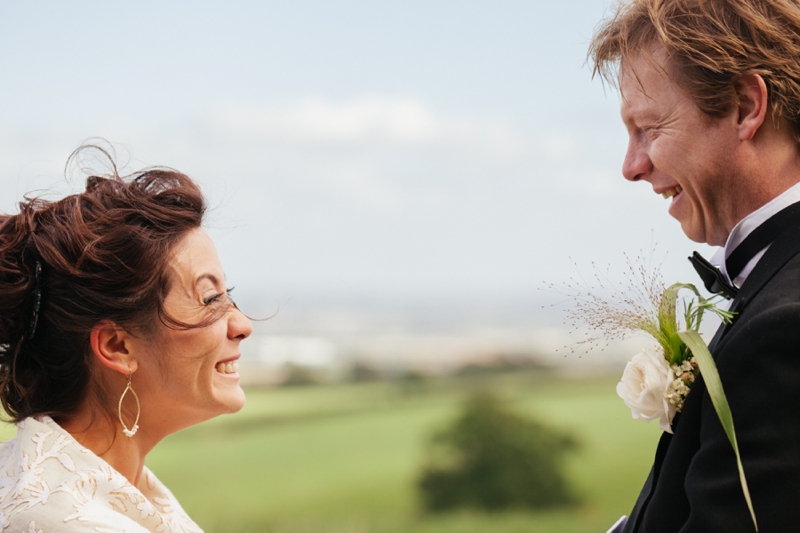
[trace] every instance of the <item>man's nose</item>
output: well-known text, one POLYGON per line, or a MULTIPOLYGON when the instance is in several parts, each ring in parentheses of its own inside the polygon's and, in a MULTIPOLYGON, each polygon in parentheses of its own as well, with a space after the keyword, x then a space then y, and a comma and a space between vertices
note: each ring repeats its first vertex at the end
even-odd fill
POLYGON ((630 181, 638 181, 646 177, 652 171, 653 167, 652 163, 648 155, 639 142, 632 138, 629 142, 625 158, 623 162, 622 171, 624 178, 630 181))

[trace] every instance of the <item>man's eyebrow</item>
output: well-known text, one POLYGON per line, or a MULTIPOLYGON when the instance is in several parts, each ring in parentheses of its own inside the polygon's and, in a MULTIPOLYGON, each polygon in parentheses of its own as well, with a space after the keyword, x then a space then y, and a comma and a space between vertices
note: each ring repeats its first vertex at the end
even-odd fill
POLYGON ((622 108, 621 117, 624 123, 635 123, 637 126, 645 123, 652 123, 654 124, 663 122, 662 118, 656 110, 641 107, 626 106, 622 108))

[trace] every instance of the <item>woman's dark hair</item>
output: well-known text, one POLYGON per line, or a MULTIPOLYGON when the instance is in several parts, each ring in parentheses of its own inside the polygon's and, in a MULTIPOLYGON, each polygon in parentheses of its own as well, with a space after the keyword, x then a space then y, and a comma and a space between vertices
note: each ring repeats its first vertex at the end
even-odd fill
MULTIPOLYGON (((130 332, 152 332, 159 322, 169 326, 182 326, 164 312, 163 305, 170 283, 168 265, 173 247, 191 230, 200 227, 206 206, 200 189, 188 176, 168 168, 151 168, 120 178, 115 167, 108 175, 88 177, 85 192, 54 201, 26 196, 16 215, 0 215, 0 401, 9 418, 15 423, 33 415, 50 415, 58 422, 73 413, 92 392, 107 405, 107 395, 92 377, 93 358, 89 335, 98 322, 108 320, 130 332)), ((70 158, 94 149, 114 160, 98 147, 80 147, 70 158)))

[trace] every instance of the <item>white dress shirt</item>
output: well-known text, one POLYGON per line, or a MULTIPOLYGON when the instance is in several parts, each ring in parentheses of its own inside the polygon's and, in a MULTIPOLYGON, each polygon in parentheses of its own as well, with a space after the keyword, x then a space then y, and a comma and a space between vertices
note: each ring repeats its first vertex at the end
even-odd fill
POLYGON ((725 261, 737 246, 742 243, 748 235, 763 223, 777 213, 789 206, 800 201, 800 183, 797 183, 783 193, 755 211, 745 217, 735 225, 728 237, 725 246, 718 249, 709 262, 718 267, 726 279, 738 287, 741 287, 745 280, 770 246, 768 245, 758 252, 745 266, 734 280, 730 280, 726 267, 725 261))

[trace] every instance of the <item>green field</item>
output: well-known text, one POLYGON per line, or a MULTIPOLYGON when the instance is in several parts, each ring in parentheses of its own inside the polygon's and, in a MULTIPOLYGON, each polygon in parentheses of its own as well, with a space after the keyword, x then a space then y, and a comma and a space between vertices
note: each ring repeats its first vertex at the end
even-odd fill
POLYGON ((237 415, 222 417, 167 438, 148 456, 148 466, 171 488, 191 516, 209 533, 246 532, 386 532, 543 532, 598 533, 629 511, 650 466, 659 432, 658 427, 635 421, 614 391, 615 380, 601 379, 568 380, 539 373, 520 373, 490 376, 431 380, 422 389, 410 392, 391 382, 256 390, 248 390, 248 405, 237 415), (578 437, 580 449, 569 457, 569 474, 584 503, 576 507, 544 512, 508 512, 493 514, 462 512, 431 517, 421 514, 414 484, 425 456, 425 444, 431 433, 455 417, 466 394, 481 387, 498 391, 516 408, 578 437))

